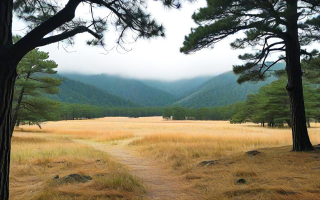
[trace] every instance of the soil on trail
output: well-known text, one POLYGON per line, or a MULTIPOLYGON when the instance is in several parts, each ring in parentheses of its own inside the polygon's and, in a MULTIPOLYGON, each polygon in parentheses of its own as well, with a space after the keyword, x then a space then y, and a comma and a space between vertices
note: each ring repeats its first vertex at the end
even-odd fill
POLYGON ((175 199, 178 200, 186 200, 201 199, 197 194, 190 192, 190 185, 187 181, 182 179, 182 177, 179 177, 168 172, 161 167, 154 161, 150 159, 143 157, 137 152, 133 150, 128 148, 127 145, 137 138, 120 141, 115 145, 109 144, 105 144, 96 142, 80 140, 75 140, 75 142, 83 144, 89 145, 96 149, 107 153, 114 159, 120 163, 128 167, 130 173, 140 178, 144 183, 147 188, 147 192, 145 197, 142 198, 146 199, 169 200, 175 199))

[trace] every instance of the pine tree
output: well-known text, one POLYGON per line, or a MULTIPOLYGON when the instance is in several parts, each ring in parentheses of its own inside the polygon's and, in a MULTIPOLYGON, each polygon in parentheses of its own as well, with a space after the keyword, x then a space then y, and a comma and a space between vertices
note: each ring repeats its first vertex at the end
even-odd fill
POLYGON ((192 29, 190 34, 186 38, 180 51, 188 54, 209 47, 231 35, 241 32, 245 33, 244 38, 237 38, 230 46, 235 49, 243 49, 247 47, 262 47, 256 52, 242 55, 238 57, 246 62, 246 65, 234 66, 234 72, 240 75, 238 82, 265 80, 267 72, 271 70, 272 66, 281 61, 285 61, 288 82, 286 88, 289 94, 293 144, 293 151, 301 151, 313 149, 307 132, 302 83, 302 74, 300 59, 301 56, 313 57, 313 53, 302 49, 301 46, 306 45, 318 40, 319 36, 320 22, 320 0, 257 0, 253 1, 243 0, 229 0, 225 1, 217 0, 207 0, 207 7, 201 9, 192 16, 199 27, 192 29), (272 52, 283 52, 283 56, 271 64, 266 64, 266 60, 272 52))
MULTIPOLYGON (((290 115, 289 96, 288 98, 287 92, 284 86, 286 83, 286 76, 281 76, 278 80, 273 82, 269 85, 262 87, 257 94, 252 95, 248 95, 245 105, 243 110, 236 113, 232 118, 231 123, 241 123, 247 121, 251 121, 255 123, 267 123, 270 127, 277 126, 283 126, 284 122, 291 126, 290 115)), ((306 109, 306 115, 309 127, 310 125, 309 123, 311 118, 316 118, 319 111, 319 95, 317 91, 316 85, 312 84, 307 80, 305 79, 303 87, 305 95, 306 109)))
POLYGON ((306 101, 306 113, 308 125, 310 126, 310 118, 319 119, 320 117, 319 111, 320 107, 320 85, 319 87, 320 79, 320 56, 318 56, 311 60, 311 61, 307 60, 303 60, 302 65, 305 77, 308 81, 309 88, 310 89, 306 90, 310 92, 305 95, 307 100, 308 98, 309 100, 310 101, 306 101))
POLYGON ((12 127, 16 124, 19 125, 19 121, 24 120, 33 122, 37 122, 45 120, 52 120, 57 119, 58 114, 57 111, 58 106, 58 102, 49 99, 44 95, 49 94, 55 94, 59 92, 58 86, 60 86, 62 82, 60 79, 55 78, 45 75, 51 75, 56 73, 55 68, 57 68, 57 65, 54 61, 48 60, 50 54, 35 49, 30 52, 22 59, 17 68, 18 76, 15 85, 15 89, 13 98, 12 127))
POLYGON ((263 113, 266 122, 267 122, 269 126, 273 127, 274 126, 283 126, 284 122, 286 122, 291 128, 290 116, 289 101, 288 94, 285 88, 286 81, 285 77, 280 77, 280 79, 271 83, 270 85, 266 86, 261 90, 261 95, 259 96, 263 96, 266 100, 264 105, 263 106, 262 110, 259 111, 263 113))

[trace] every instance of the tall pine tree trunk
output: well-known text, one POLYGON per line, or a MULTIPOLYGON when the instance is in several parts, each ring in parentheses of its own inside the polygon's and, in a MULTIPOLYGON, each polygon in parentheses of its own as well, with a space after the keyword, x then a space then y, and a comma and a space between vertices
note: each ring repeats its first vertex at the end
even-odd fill
POLYGON ((291 121, 292 129, 293 147, 293 151, 301 151, 312 150, 313 148, 309 138, 306 123, 305 109, 303 93, 302 78, 303 73, 302 72, 300 60, 300 45, 298 35, 298 26, 297 1, 292 1, 287 3, 288 5, 288 9, 290 12, 290 17, 289 24, 287 27, 287 37, 285 41, 286 47, 286 67, 287 75, 288 79, 287 90, 289 94, 290 103, 291 121))
MULTIPOLYGON (((2 70, 3 73, 0 74, 0 132, 1 136, 0 141, 0 199, 5 200, 9 198, 9 179, 10 163, 11 141, 12 132, 11 117, 11 110, 13 94, 14 85, 16 77, 16 73, 12 70, 5 70, 7 71, 2 70)), ((3 70, 4 67, 0 65, 3 70)), ((1 63, 1 58, 0 61, 1 63)))
POLYGON ((288 83, 287 88, 289 95, 290 102, 291 122, 292 133, 293 143, 293 151, 297 151, 312 150, 313 148, 309 138, 306 123, 305 110, 303 93, 302 80, 302 74, 299 56, 295 53, 294 53, 292 49, 288 49, 287 60, 287 65, 288 83))
POLYGON ((9 178, 10 162, 11 140, 12 133, 11 118, 11 110, 13 94, 14 86, 16 75, 15 62, 11 62, 10 55, 6 53, 6 49, 8 49, 12 44, 12 16, 13 0, 1 0, 0 3, 0 72, 1 70, 0 77, 0 200, 7 200, 9 197, 9 178))

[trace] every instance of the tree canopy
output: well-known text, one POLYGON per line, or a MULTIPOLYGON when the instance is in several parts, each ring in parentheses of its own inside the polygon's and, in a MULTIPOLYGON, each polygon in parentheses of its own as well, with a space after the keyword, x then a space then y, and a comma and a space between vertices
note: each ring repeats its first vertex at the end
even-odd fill
MULTIPOLYGON (((231 0, 224 1, 216 0, 208 0, 206 8, 201 8, 198 12, 194 13, 192 17, 199 26, 195 29, 191 29, 191 33, 186 37, 180 51, 189 54, 214 45, 229 36, 240 32, 244 33, 244 37, 236 39, 230 46, 234 49, 244 49, 248 47, 258 47, 254 53, 247 53, 238 57, 247 63, 240 66, 234 66, 234 72, 241 75, 237 82, 264 80, 266 72, 270 70, 272 66, 281 61, 286 60, 286 55, 282 54, 279 59, 270 64, 266 64, 268 56, 274 52, 285 52, 288 45, 286 43, 290 38, 290 34, 294 33, 291 29, 296 29, 300 32, 298 39, 301 46, 305 46, 317 41, 320 37, 319 31, 320 27, 320 1, 316 0, 296 0, 292 1, 276 0, 261 0, 253 1, 239 0, 241 1, 231 0)), ((299 47, 300 54, 304 56, 311 57, 317 52, 315 51, 309 52, 299 47)))

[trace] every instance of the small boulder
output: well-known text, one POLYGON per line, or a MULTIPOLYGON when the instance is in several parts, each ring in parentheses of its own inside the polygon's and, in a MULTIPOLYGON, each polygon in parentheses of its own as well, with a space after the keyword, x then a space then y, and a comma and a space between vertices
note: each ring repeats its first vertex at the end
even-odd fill
POLYGON ((75 174, 71 174, 69 175, 68 175, 64 177, 62 177, 59 181, 60 184, 75 183, 84 183, 89 181, 92 180, 92 177, 85 175, 75 174))
POLYGON ((254 150, 246 152, 247 155, 251 155, 254 156, 259 154, 262 153, 256 150, 254 150))
POLYGON ((246 184, 247 181, 245 179, 241 178, 237 180, 236 183, 237 184, 246 184))
POLYGON ((54 179, 59 179, 59 175, 57 175, 52 178, 54 179))

